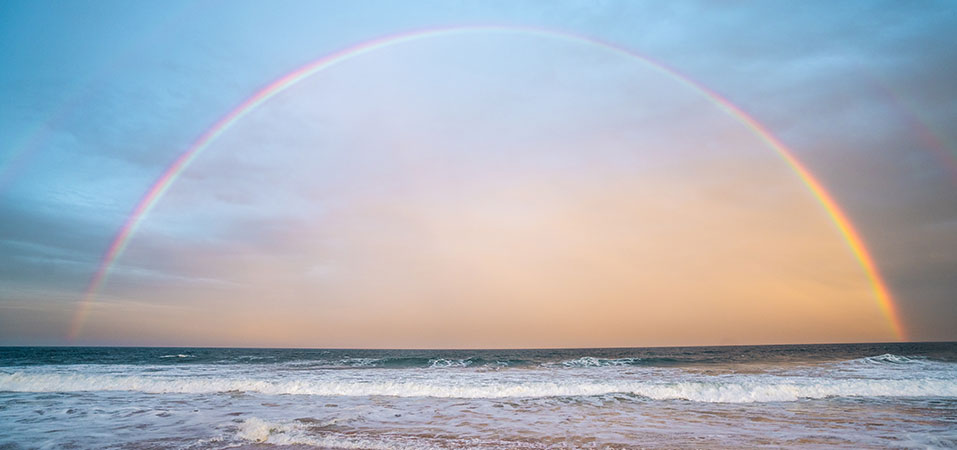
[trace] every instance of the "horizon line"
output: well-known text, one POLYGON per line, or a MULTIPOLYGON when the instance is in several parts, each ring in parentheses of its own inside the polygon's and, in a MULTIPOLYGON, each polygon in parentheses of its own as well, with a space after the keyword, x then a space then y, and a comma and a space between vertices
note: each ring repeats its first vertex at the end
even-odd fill
POLYGON ((919 341, 877 341, 843 342, 772 343, 752 344, 738 344, 684 345, 626 346, 591 347, 448 347, 444 348, 434 347, 305 347, 213 346, 184 346, 162 345, 107 345, 95 344, 87 345, 77 344, 45 345, 9 344, 0 344, 0 348, 107 348, 172 349, 224 349, 247 350, 349 350, 372 351, 491 351, 514 350, 591 350, 624 349, 690 348, 724 347, 767 347, 845 345, 880 345, 895 344, 899 345, 916 344, 957 344, 957 340, 953 341, 943 340, 923 340, 919 341))

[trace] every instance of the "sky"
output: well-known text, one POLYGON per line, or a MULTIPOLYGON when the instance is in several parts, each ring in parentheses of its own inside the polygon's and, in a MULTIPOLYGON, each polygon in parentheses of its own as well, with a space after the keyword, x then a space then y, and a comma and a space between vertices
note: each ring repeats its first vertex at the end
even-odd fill
POLYGON ((0 253, 0 345, 122 345, 416 348, 578 347, 957 340, 957 128, 957 7, 951 2, 416 1, 410 2, 103 1, 87 2, 5 1, 0 8, 0 253), (863 265, 829 209, 781 154, 776 142, 815 180, 858 234, 875 271, 863 265), (195 155, 161 191, 153 189, 181 155, 195 155), (276 81, 316 61, 334 61, 277 88, 276 81), (889 314, 874 290, 874 277, 885 285, 894 306, 889 314), (246 109, 236 109, 270 86, 274 95, 246 109))

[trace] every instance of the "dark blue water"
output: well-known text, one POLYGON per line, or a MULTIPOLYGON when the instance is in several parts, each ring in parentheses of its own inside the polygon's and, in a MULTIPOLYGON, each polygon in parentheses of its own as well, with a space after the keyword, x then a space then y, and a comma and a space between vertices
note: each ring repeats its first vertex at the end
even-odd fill
POLYGON ((77 364, 172 365, 193 364, 280 364, 292 362, 308 362, 318 366, 340 367, 403 368, 430 367, 440 360, 451 361, 471 367, 526 367, 552 364, 575 360, 585 355, 604 360, 630 360, 626 364, 640 366, 672 366, 742 363, 795 363, 849 360, 884 354, 906 355, 948 362, 957 362, 957 343, 868 343, 851 344, 633 348, 484 350, 388 350, 366 349, 280 349, 157 347, 0 347, 0 366, 64 365, 77 364))

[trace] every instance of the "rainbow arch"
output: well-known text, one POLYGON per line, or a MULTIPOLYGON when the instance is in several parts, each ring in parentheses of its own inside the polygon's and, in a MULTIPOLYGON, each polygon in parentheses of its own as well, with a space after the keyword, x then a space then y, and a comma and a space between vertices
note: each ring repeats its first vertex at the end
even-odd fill
POLYGON ((894 88, 891 84, 872 74, 868 74, 872 85, 884 96, 898 114, 909 124, 921 143, 927 147, 941 164, 949 173, 951 182, 957 185, 957 151, 940 132, 936 131, 931 121, 922 114, 918 109, 911 106, 904 95, 894 88))
POLYGON ((595 45, 606 50, 642 61, 655 70, 702 94, 713 104, 745 126, 775 151, 794 172, 826 211, 866 275, 881 312, 885 316, 894 335, 900 340, 905 340, 904 327, 890 293, 862 239, 846 215, 824 187, 781 141, 746 112, 712 90, 666 65, 613 43, 568 32, 533 27, 532 26, 463 26, 421 30, 389 35, 352 46, 325 56, 307 64, 277 79, 245 100, 218 120, 195 140, 190 147, 173 161, 136 205, 111 242, 76 309, 67 337, 72 340, 78 336, 91 303, 115 262, 123 252, 138 226, 182 172, 207 148, 219 137, 249 113, 278 94, 317 73, 341 63, 381 49, 415 41, 464 34, 491 33, 508 33, 530 35, 595 45))

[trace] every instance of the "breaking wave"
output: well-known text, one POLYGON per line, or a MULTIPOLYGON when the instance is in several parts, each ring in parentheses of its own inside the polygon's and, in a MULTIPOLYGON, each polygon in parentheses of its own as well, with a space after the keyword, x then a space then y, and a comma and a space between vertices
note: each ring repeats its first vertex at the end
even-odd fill
POLYGON ((439 437, 415 436, 405 436, 393 434, 336 433, 310 421, 301 419, 277 422, 264 420, 257 417, 249 417, 238 425, 235 436, 241 442, 296 447, 305 446, 319 448, 378 450, 416 450, 460 448, 471 448, 475 449, 490 448, 500 449, 541 448, 533 442, 510 441, 504 442, 476 438, 443 436, 439 437), (323 431, 317 432, 317 428, 323 431))
POLYGON ((347 437, 331 435, 327 433, 322 435, 310 433, 300 425, 296 423, 280 423, 265 421, 254 416, 243 421, 238 428, 236 437, 243 441, 285 446, 299 446, 304 445, 321 448, 393 450, 418 448, 422 446, 413 446, 403 445, 395 439, 390 441, 379 438, 353 436, 347 437))
POLYGON ((528 398, 598 396, 610 394, 621 394, 656 400, 680 400, 735 403, 786 401, 834 397, 957 397, 957 379, 853 379, 765 377, 730 377, 717 380, 631 381, 622 380, 609 382, 569 379, 554 381, 535 380, 499 381, 479 380, 466 377, 437 380, 423 379, 401 380, 285 379, 261 379, 233 377, 160 377, 101 374, 33 373, 0 373, 0 391, 31 392, 132 391, 150 393, 171 393, 194 394, 228 392, 246 392, 273 395, 312 395, 336 397, 375 396, 456 398, 528 398))
POLYGON ((330 368, 391 368, 395 369, 412 368, 461 368, 468 367, 475 368, 480 367, 493 368, 516 367, 529 366, 530 362, 524 360, 508 359, 484 359, 479 357, 461 358, 396 357, 375 358, 348 357, 334 360, 309 360, 287 363, 288 367, 303 369, 330 368))
POLYGON ((638 358, 634 357, 626 358, 601 358, 587 356, 575 359, 563 361, 557 364, 545 364, 546 367, 553 367, 557 366, 572 368, 598 367, 621 366, 665 366, 680 362, 676 359, 672 358, 638 358))
POLYGON ((927 359, 923 358, 910 357, 897 355, 887 353, 881 355, 862 358, 855 361, 873 364, 912 364, 924 362, 927 359))

